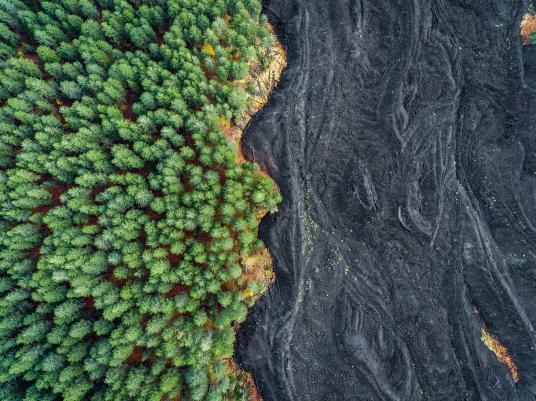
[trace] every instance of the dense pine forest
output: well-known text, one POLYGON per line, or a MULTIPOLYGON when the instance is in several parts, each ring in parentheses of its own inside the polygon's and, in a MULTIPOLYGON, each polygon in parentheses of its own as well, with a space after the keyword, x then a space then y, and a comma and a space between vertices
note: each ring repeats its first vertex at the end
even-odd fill
POLYGON ((253 88, 247 79, 253 66, 262 66, 264 50, 274 42, 257 0, 0 0, 0 387, 1 401, 246 400, 249 394, 240 373, 232 371, 228 359, 232 356, 236 324, 242 322, 263 285, 245 275, 243 260, 263 247, 257 236, 258 210, 275 210, 280 198, 274 185, 253 162, 238 163, 235 148, 223 129, 242 114, 253 88))

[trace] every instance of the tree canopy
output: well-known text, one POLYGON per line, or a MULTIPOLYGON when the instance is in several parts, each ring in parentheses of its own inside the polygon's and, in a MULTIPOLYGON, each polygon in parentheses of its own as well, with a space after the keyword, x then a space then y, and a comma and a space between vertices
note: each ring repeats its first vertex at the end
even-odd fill
POLYGON ((263 245, 257 238, 257 208, 275 210, 280 198, 271 181, 259 172, 258 164, 236 162, 235 149, 222 130, 221 123, 241 115, 247 102, 246 89, 240 82, 272 40, 258 0, 0 0, 0 355, 0 399, 5 401, 246 400, 248 395, 238 376, 230 374, 224 360, 232 356, 235 334, 232 323, 243 321, 248 307, 261 286, 245 277, 242 259, 263 245))

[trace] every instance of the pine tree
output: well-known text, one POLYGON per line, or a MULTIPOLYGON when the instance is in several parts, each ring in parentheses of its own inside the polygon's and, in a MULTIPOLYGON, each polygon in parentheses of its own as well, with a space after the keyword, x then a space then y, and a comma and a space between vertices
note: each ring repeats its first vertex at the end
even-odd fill
POLYGON ((245 277, 239 261, 258 245, 256 207, 274 210, 279 200, 271 182, 261 176, 251 163, 237 165, 234 147, 227 139, 219 124, 243 113, 248 97, 238 81, 246 78, 270 38, 257 0, 217 1, 153 1, 147 2, 72 0, 33 2, 14 0, 0 2, 0 78, 0 277, 0 400, 84 400, 99 401, 183 399, 188 400, 240 399, 246 396, 238 381, 230 375, 221 359, 232 356, 234 337, 233 322, 242 322, 251 299, 244 299, 243 290, 258 294, 260 287, 245 277))

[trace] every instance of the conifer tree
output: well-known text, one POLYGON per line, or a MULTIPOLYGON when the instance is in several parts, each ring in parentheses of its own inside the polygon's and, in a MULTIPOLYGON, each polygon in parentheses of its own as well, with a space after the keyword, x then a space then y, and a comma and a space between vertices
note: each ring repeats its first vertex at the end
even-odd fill
POLYGON ((234 323, 243 321, 250 301, 243 294, 259 294, 260 286, 248 279, 240 262, 258 247, 256 209, 275 210, 280 199, 276 190, 253 163, 237 164, 233 148, 218 123, 242 115, 248 97, 242 82, 271 40, 258 0, 12 0, 0 2, 0 349, 0 399, 9 401, 244 400, 248 397, 241 378, 231 374, 223 361, 233 355, 234 323))

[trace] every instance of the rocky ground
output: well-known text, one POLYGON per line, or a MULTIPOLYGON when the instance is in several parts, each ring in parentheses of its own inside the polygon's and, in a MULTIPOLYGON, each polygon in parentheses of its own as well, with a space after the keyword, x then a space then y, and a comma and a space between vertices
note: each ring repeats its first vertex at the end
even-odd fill
POLYGON ((536 48, 522 45, 519 30, 528 5, 523 0, 411 0, 270 0, 265 8, 288 54, 288 66, 266 107, 258 113, 246 131, 244 153, 263 164, 278 184, 284 199, 279 212, 264 221, 261 232, 274 260, 277 281, 259 302, 241 332, 236 358, 253 374, 264 401, 404 401, 536 401, 536 78, 536 48))

